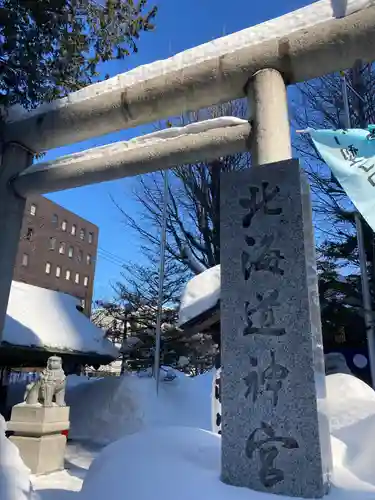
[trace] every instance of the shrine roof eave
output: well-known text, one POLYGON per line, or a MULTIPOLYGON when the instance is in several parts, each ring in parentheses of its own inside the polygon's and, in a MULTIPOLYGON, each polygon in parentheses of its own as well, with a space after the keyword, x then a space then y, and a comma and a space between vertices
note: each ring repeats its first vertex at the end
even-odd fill
POLYGON ((213 307, 207 310, 196 316, 187 322, 178 326, 181 330, 190 335, 193 335, 197 333, 207 333, 212 330, 217 330, 220 326, 220 301, 218 301, 213 307))
POLYGON ((54 355, 60 356, 63 360, 64 364, 73 365, 86 365, 93 366, 106 365, 114 361, 116 358, 108 355, 104 355, 93 352, 64 351, 64 350, 45 347, 21 346, 4 342, 0 344, 0 367, 14 368, 27 366, 40 367, 44 367, 49 356, 54 355))

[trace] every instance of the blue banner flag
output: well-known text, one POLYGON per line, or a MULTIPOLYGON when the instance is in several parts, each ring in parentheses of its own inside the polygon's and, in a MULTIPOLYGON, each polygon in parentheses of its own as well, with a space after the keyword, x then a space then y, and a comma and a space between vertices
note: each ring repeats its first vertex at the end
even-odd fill
POLYGON ((375 232, 375 138, 374 127, 370 126, 368 130, 359 129, 337 130, 316 130, 310 129, 306 131, 310 134, 314 144, 317 150, 336 178, 354 205, 370 226, 375 232))

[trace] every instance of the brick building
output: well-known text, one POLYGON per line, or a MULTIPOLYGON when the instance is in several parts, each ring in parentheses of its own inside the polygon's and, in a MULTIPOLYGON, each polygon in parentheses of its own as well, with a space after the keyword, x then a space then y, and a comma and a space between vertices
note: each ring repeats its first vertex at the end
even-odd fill
POLYGON ((98 227, 42 196, 33 196, 27 199, 21 232, 13 279, 22 282, 48 289, 63 292, 76 297, 80 300, 86 314, 90 315, 94 281, 98 239, 98 227))

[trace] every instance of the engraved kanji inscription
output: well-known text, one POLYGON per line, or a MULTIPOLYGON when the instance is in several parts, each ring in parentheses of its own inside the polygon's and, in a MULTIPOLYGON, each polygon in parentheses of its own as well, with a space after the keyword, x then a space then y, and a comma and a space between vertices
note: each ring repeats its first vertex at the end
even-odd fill
POLYGON ((245 395, 246 399, 250 397, 252 402, 255 403, 259 395, 265 392, 272 392, 272 404, 275 408, 278 402, 279 392, 282 388, 283 381, 286 379, 289 374, 289 370, 282 365, 276 362, 274 350, 270 350, 270 355, 271 360, 269 365, 263 370, 259 369, 258 359, 255 357, 250 357, 251 371, 243 378, 246 388, 245 395))
MULTIPOLYGON (((242 271, 245 281, 246 281, 250 278, 252 271, 268 271, 276 275, 284 275, 284 270, 280 268, 280 262, 285 259, 280 250, 273 248, 271 248, 274 243, 275 239, 274 235, 264 235, 260 242, 259 246, 250 253, 247 251, 243 251, 241 257, 241 263, 242 271)), ((255 239, 246 235, 245 240, 249 247, 255 247, 255 239)))
POLYGON ((275 466, 275 461, 280 453, 280 448, 289 449, 287 450, 299 448, 297 440, 292 437, 286 437, 278 436, 273 428, 265 422, 261 422, 261 427, 254 430, 247 439, 245 452, 248 459, 253 459, 256 451, 260 452, 259 453, 260 466, 259 471, 259 478, 261 482, 266 488, 270 488, 284 480, 285 474, 283 470, 275 466))
POLYGON ((258 361, 256 357, 250 357, 250 363, 253 368, 245 378, 243 379, 245 383, 246 387, 245 397, 248 398, 250 395, 253 402, 255 402, 257 399, 259 391, 259 377, 257 369, 258 361))
POLYGON ((280 305, 278 301, 279 291, 275 289, 269 292, 263 294, 259 293, 256 294, 256 299, 258 303, 253 307, 249 302, 245 302, 246 325, 243 331, 243 336, 252 335, 281 336, 286 334, 286 329, 275 326, 275 320, 273 308, 280 305))
POLYGON ((270 351, 271 360, 270 365, 266 368, 262 374, 261 382, 264 387, 265 391, 272 391, 272 398, 273 406, 276 407, 278 402, 279 392, 281 390, 283 382, 289 375, 289 370, 284 366, 276 362, 275 357, 275 351, 270 351))
POLYGON ((261 188, 254 186, 249 186, 250 198, 240 198, 239 202, 240 206, 249 212, 243 217, 243 223, 242 221, 243 228, 249 228, 256 213, 263 209, 263 214, 272 215, 279 215, 283 212, 281 208, 270 208, 268 204, 275 198, 281 189, 277 186, 272 189, 269 188, 269 182, 262 182, 261 188))

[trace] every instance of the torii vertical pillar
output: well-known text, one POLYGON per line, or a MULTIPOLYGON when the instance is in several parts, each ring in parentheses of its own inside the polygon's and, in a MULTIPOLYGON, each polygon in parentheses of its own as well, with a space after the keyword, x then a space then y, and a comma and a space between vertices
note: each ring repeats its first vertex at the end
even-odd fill
POLYGON ((26 200, 18 196, 11 187, 10 182, 16 175, 28 167, 32 162, 32 154, 20 145, 14 143, 2 144, 1 158, 0 179, 0 343, 2 340, 2 334, 5 320, 13 274, 26 200))
POLYGON ((222 363, 221 386, 222 416, 222 480, 229 484, 264 492, 307 498, 321 498, 328 492, 332 463, 328 420, 319 407, 325 402, 325 376, 312 215, 308 183, 296 160, 291 160, 291 150, 285 86, 281 75, 274 70, 265 70, 256 74, 250 83, 254 137, 252 154, 256 168, 223 174, 221 184, 221 329, 222 363))

